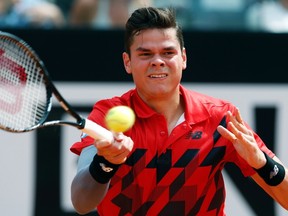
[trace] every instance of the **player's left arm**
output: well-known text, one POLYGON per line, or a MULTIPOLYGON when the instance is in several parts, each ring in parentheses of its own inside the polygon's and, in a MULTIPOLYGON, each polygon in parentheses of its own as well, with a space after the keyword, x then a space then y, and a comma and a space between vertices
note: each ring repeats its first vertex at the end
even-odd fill
POLYGON ((217 130, 222 136, 230 141, 234 146, 238 154, 252 167, 258 172, 252 176, 252 177, 256 183, 260 186, 274 199, 281 205, 288 210, 288 172, 287 168, 283 164, 277 157, 271 158, 267 155, 263 153, 257 144, 252 131, 248 128, 246 126, 240 114, 239 108, 238 110, 237 108, 234 116, 230 111, 227 112, 228 122, 227 129, 222 126, 218 126, 217 130))
POLYGON ((282 165, 285 170, 285 175, 283 180, 279 184, 275 186, 271 186, 266 183, 261 176, 260 177, 257 173, 252 176, 251 176, 256 183, 267 193, 284 208, 287 210, 288 210, 288 199, 287 201, 288 193, 288 169, 284 167, 283 163, 281 162, 277 156, 274 156, 273 159, 274 160, 278 163, 282 165))

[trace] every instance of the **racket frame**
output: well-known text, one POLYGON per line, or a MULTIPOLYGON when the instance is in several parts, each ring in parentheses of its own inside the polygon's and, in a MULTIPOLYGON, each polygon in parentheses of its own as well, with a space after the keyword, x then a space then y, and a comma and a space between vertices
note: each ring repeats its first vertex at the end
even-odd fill
POLYGON ((53 83, 48 71, 43 62, 38 55, 32 48, 30 45, 20 38, 14 35, 7 32, 0 31, 0 37, 9 40, 13 41, 14 44, 19 47, 23 50, 25 50, 25 53, 29 55, 37 63, 37 67, 41 68, 41 75, 42 73, 45 84, 47 96, 46 112, 39 121, 39 122, 31 127, 23 129, 18 129, 16 130, 6 126, 0 125, 0 129, 2 129, 10 132, 19 133, 31 131, 40 128, 48 126, 63 125, 68 125, 73 126, 79 129, 84 129, 86 120, 82 117, 75 111, 73 109, 71 105, 65 100, 56 87, 53 83), (52 104, 53 94, 58 101, 61 107, 68 113, 75 118, 75 122, 70 121, 56 120, 47 121, 49 114, 52 109, 52 104))

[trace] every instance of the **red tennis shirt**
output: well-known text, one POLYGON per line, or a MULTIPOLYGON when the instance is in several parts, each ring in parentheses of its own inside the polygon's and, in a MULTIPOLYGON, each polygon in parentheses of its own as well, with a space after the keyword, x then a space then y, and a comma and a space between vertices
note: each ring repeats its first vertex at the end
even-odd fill
MULTIPOLYGON (((215 216, 221 216, 225 215, 224 207, 225 203, 225 190, 223 178, 221 171, 226 163, 231 162, 237 165, 245 177, 256 173, 237 153, 232 144, 221 136, 216 129, 219 124, 226 126, 226 113, 229 109, 234 114, 235 106, 228 102, 192 91, 180 86, 180 91, 185 103, 185 120, 176 126, 169 136, 167 129, 167 124, 164 116, 155 112, 142 101, 134 88, 121 96, 99 101, 94 106, 88 118, 105 127, 103 119, 106 112, 112 107, 118 105, 129 105, 135 112, 137 117, 134 127, 124 134, 131 137, 134 142, 134 147, 133 151, 125 163, 121 165, 112 180, 107 195, 97 207, 98 214, 108 216, 114 215, 137 216, 166 216, 173 215, 182 216, 186 215, 215 216)), ((71 152, 79 154, 83 148, 94 142, 89 136, 71 146, 71 152)), ((257 142, 260 148, 271 156, 275 156, 265 145, 261 139, 254 133, 257 142)))

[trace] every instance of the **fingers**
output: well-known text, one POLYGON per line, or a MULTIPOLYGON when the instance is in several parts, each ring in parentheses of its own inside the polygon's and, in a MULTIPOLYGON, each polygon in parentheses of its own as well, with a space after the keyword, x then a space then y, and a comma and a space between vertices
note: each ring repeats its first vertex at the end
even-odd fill
POLYGON ((233 116, 229 110, 227 113, 227 128, 224 127, 220 125, 217 127, 217 131, 225 138, 230 141, 233 145, 238 154, 245 160, 253 167, 258 167, 259 165, 259 158, 264 155, 261 155, 261 151, 254 137, 253 131, 247 126, 243 120, 239 111, 237 108, 233 116))
POLYGON ((222 136, 230 141, 234 144, 241 143, 249 143, 253 141, 254 137, 253 138, 253 133, 247 128, 238 108, 237 108, 234 115, 229 111, 227 113, 227 122, 228 120, 227 128, 225 128, 222 126, 218 126, 217 130, 222 136))
POLYGON ((95 142, 94 144, 97 149, 97 154, 103 156, 105 159, 114 164, 120 164, 125 162, 128 156, 132 150, 134 144, 130 137, 127 137, 121 133, 119 134, 115 134, 115 138, 113 142, 111 143, 108 142, 104 140, 100 140, 96 141, 95 142))
POLYGON ((236 139, 243 139, 242 133, 247 133, 247 129, 246 128, 243 120, 240 113, 239 109, 237 107, 235 114, 235 116, 232 115, 231 111, 228 111, 227 114, 227 120, 228 122, 227 129, 220 125, 218 126, 217 131, 225 138, 234 143, 238 140, 236 139))
MULTIPOLYGON (((117 155, 109 154, 104 156, 105 158, 105 159, 114 164, 120 164, 125 162, 127 158, 127 153, 128 152, 124 151, 122 152, 117 155)), ((103 156, 102 154, 101 156, 103 156)))
POLYGON ((228 123, 231 128, 234 132, 238 130, 242 132, 245 132, 246 127, 245 127, 243 119, 242 119, 239 111, 237 108, 235 115, 234 117, 230 111, 227 112, 228 120, 229 118, 229 123, 228 123))
POLYGON ((112 144, 111 143, 105 140, 95 140, 94 146, 98 149, 102 149, 103 148, 108 147, 112 144))
POLYGON ((124 134, 120 132, 113 132, 114 141, 119 142, 121 142, 123 140, 124 136, 124 134))
POLYGON ((217 130, 221 135, 223 137, 227 139, 231 142, 234 143, 235 140, 237 140, 237 137, 231 132, 222 126, 220 124, 217 128, 217 130))
POLYGON ((228 127, 236 136, 241 134, 241 133, 246 134, 249 134, 250 136, 250 130, 248 130, 243 119, 242 118, 239 109, 237 108, 234 117, 230 111, 227 112, 228 120, 229 120, 228 127))
POLYGON ((236 112, 235 113, 236 119, 240 124, 244 125, 244 121, 242 117, 239 109, 237 108, 236 107, 236 112))

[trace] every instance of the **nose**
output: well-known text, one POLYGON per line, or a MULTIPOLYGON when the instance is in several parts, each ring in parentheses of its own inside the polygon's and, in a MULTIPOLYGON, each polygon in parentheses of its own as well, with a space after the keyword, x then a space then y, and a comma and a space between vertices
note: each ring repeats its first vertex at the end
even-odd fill
POLYGON ((160 66, 164 66, 165 65, 165 61, 162 59, 160 55, 155 55, 151 60, 151 65, 155 67, 160 66))

